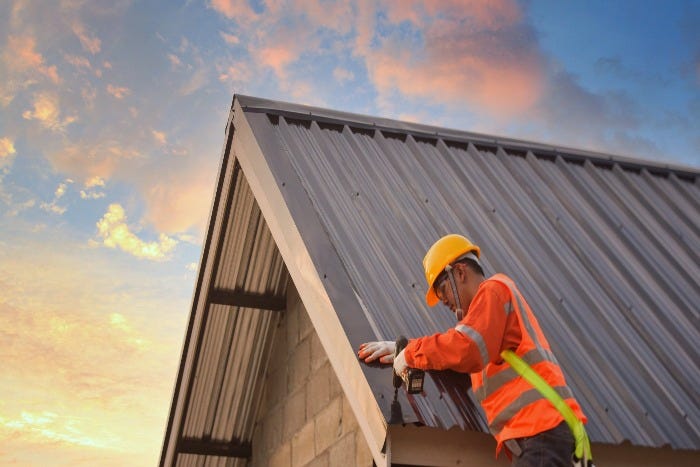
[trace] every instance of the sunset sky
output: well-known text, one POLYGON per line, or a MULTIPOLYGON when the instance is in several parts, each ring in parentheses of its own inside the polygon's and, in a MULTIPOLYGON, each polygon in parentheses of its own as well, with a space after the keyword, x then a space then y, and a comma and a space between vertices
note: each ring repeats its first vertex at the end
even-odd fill
POLYGON ((414 0, 397 1, 265 0, 144 1, 118 0, 3 0, 0 4, 0 465, 152 466, 158 462, 178 364, 232 96, 237 93, 629 156, 700 168, 700 2, 696 1, 414 0))

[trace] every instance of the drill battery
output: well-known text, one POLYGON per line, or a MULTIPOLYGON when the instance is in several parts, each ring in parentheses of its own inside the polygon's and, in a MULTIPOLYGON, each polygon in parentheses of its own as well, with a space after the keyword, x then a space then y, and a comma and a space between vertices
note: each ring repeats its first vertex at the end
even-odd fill
POLYGON ((424 381, 425 373, 423 370, 413 368, 409 368, 402 376, 401 379, 403 380, 406 390, 410 394, 417 394, 422 393, 424 381))
MULTIPOLYGON (((395 388, 400 388, 402 381, 408 394, 417 394, 422 393, 425 376, 425 372, 423 370, 412 368, 408 368, 404 374, 402 375, 393 374, 393 384, 395 388)), ((395 353, 395 357, 405 348, 408 343, 407 337, 399 336, 396 341, 395 353)))

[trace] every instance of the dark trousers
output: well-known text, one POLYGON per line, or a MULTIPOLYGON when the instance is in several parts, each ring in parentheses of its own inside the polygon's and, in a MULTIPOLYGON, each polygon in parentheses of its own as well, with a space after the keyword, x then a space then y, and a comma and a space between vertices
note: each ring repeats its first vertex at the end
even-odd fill
MULTIPOLYGON (((566 423, 563 422, 554 428, 531 437, 519 438, 514 441, 518 444, 511 450, 513 467, 571 467, 575 442, 572 434, 566 423), (517 454, 518 446, 521 452, 517 454)), ((505 446, 512 445, 512 440, 505 446)))

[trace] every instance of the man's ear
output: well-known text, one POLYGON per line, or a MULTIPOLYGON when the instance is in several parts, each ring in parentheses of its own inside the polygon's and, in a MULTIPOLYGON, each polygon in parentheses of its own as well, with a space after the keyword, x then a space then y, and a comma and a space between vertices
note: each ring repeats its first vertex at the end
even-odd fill
POLYGON ((468 279, 468 267, 463 263, 458 263, 453 267, 456 272, 457 277, 456 278, 459 282, 466 283, 468 279))

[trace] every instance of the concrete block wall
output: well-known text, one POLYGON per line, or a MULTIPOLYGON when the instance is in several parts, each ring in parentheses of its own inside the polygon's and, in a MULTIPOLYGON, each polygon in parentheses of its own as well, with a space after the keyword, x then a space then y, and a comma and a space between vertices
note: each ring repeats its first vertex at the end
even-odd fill
POLYGON ((352 466, 369 467, 374 465, 369 449, 352 411, 294 286, 290 285, 287 294, 287 307, 275 335, 275 340, 264 386, 264 392, 252 442, 253 452, 249 465, 256 467, 291 467, 352 466))

